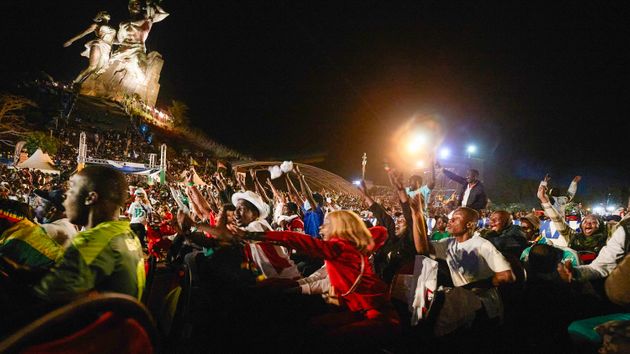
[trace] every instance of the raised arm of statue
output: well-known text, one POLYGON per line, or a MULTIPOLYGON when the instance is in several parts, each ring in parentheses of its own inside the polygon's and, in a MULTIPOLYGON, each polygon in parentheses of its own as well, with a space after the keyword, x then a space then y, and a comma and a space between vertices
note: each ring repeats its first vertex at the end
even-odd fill
POLYGON ((166 18, 169 14, 156 4, 154 4, 150 1, 147 1, 146 12, 145 17, 150 20, 154 23, 159 22, 166 18))
POLYGON ((63 44, 64 47, 68 47, 75 41, 82 38, 91 33, 95 31, 98 25, 95 23, 93 23, 86 29, 82 32, 73 37, 67 41, 63 44))

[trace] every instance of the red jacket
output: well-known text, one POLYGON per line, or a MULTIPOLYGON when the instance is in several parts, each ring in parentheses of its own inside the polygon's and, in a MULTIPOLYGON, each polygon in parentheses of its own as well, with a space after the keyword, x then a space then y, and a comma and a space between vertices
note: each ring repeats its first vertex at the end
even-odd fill
POLYGON ((363 258, 365 265, 363 277, 354 291, 350 294, 341 298, 351 311, 361 311, 381 308, 385 304, 389 302, 387 285, 375 275, 367 256, 360 253, 351 242, 336 238, 327 241, 323 241, 304 234, 286 231, 270 231, 266 233, 266 240, 274 242, 296 250, 314 258, 324 258, 331 284, 339 295, 346 293, 354 283, 360 273, 361 265, 361 258, 363 258))

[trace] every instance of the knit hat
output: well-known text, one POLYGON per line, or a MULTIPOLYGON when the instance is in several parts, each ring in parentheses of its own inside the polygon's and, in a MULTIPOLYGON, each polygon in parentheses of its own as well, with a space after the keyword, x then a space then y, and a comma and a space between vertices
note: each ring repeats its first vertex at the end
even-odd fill
POLYGON ((520 218, 520 220, 525 220, 532 224, 535 229, 540 229, 540 220, 534 213, 530 213, 520 218))

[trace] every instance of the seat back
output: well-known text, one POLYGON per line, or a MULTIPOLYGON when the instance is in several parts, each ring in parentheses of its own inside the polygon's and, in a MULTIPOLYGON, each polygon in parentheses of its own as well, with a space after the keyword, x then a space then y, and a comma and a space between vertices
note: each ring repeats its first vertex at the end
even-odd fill
POLYGON ((192 280, 189 268, 185 265, 181 264, 172 264, 167 266, 158 266, 155 271, 154 278, 152 282, 146 302, 150 312, 156 320, 158 330, 161 336, 165 341, 164 346, 167 351, 170 345, 174 345, 179 341, 184 339, 188 316, 191 298, 192 280))
POLYGON ((131 296, 121 294, 106 293, 86 296, 51 312, 41 317, 5 339, 0 344, 0 352, 5 353, 141 353, 153 353, 157 348, 159 339, 152 319, 145 307, 131 296))

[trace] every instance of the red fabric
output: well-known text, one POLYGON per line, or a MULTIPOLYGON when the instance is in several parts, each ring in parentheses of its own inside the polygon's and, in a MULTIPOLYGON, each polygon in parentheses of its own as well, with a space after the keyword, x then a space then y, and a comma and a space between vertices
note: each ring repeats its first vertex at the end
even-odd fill
POLYGON ((314 258, 324 258, 331 284, 340 295, 346 293, 354 283, 360 273, 361 257, 365 263, 365 270, 361 281, 354 292, 342 298, 351 311, 377 309, 388 303, 387 285, 375 275, 367 256, 360 253, 351 242, 336 238, 326 241, 317 239, 305 234, 281 231, 268 231, 266 235, 267 240, 282 244, 314 258))
POLYGON ((369 230, 374 240, 375 244, 373 250, 372 248, 372 252, 375 252, 384 245, 388 237, 388 232, 386 228, 382 226, 376 226, 369 229, 369 230))
POLYGON ((67 354, 85 354, 94 353, 149 354, 153 353, 153 347, 148 335, 145 330, 135 319, 123 318, 110 312, 106 312, 97 320, 86 327, 71 335, 52 341, 28 347, 20 352, 23 354, 60 353, 67 354))
POLYGON ((291 265, 286 257, 281 256, 276 249, 275 245, 263 242, 257 244, 261 249, 264 253, 278 274, 280 274, 283 269, 291 267, 291 265))

